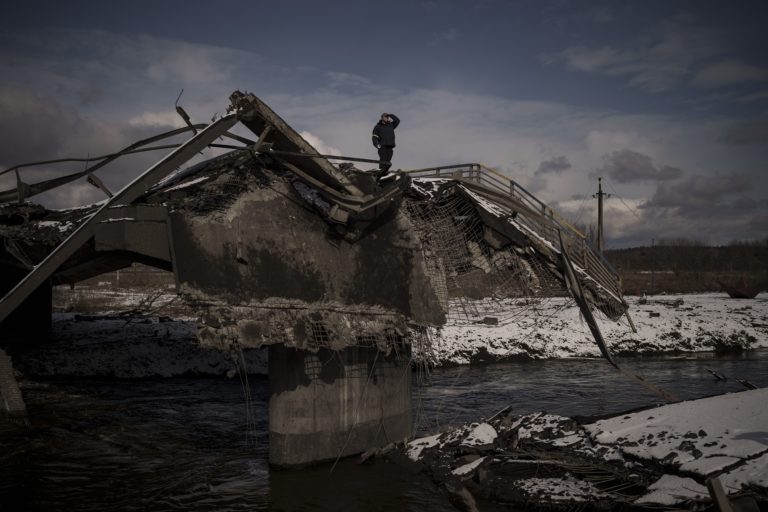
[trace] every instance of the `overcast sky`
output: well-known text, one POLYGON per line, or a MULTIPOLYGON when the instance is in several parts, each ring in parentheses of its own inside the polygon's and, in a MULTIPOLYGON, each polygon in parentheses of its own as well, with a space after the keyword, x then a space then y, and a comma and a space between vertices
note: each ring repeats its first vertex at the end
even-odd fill
MULTIPOLYGON (((594 223, 596 178, 601 175, 611 196, 606 203, 607 247, 649 245, 651 238, 690 238, 720 245, 734 239, 765 239, 768 231, 768 1, 495 1, 353 1, 133 2, 17 2, 4 6, 0 31, 0 169, 35 159, 104 154, 181 123, 172 106, 183 87, 182 105, 198 123, 224 111, 235 88, 256 93, 322 151, 375 158, 369 134, 381 111, 393 112, 401 118, 394 161, 397 169, 478 161, 503 171, 576 222, 594 223)), ((56 208, 101 199, 101 192, 82 181, 36 199, 56 208)), ((99 174, 115 189, 124 184, 159 156, 141 155, 99 174)), ((22 176, 31 183, 68 168, 41 168, 22 176)), ((0 190, 15 186, 4 178, 0 190)))

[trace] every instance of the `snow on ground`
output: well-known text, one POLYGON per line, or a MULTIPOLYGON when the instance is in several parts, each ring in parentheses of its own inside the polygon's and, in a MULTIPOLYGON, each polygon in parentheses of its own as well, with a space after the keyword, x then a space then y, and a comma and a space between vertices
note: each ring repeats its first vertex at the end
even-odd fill
POLYGON ((765 487, 768 468, 768 389, 753 390, 672 404, 599 421, 585 426, 595 442, 617 447, 627 456, 706 477, 725 469, 726 489, 732 492, 740 489, 741 485, 757 485, 765 487), (748 465, 742 466, 743 461, 749 461, 748 465))
MULTIPOLYGON (((727 350, 768 347, 768 298, 733 300, 723 294, 656 295, 643 303, 636 297, 628 298, 631 314, 639 332, 632 333, 625 319, 615 322, 602 318, 601 328, 611 350, 618 354, 727 350)), ((131 370, 127 363, 142 360, 152 361, 150 372, 154 375, 183 373, 186 364, 190 373, 218 372, 227 354, 212 359, 211 351, 196 346, 192 311, 169 289, 159 289, 142 292, 113 288, 77 288, 72 291, 55 288, 56 307, 65 311, 97 310, 101 313, 118 313, 132 310, 151 311, 153 315, 169 315, 179 330, 170 329, 171 324, 162 324, 139 333, 124 332, 119 322, 95 323, 81 322, 76 325, 81 336, 90 343, 103 338, 106 346, 89 348, 96 362, 99 358, 107 362, 108 370, 124 376, 143 370, 131 370), (107 348, 114 340, 116 332, 119 339, 129 342, 127 347, 107 348), (127 360, 122 362, 106 356, 109 350, 118 350, 127 360), (198 356, 191 355, 196 349, 204 352, 198 356), (177 360, 163 362, 166 356, 177 360)), ((504 302, 508 322, 501 325, 451 323, 442 329, 429 357, 436 365, 502 361, 518 357, 543 358, 599 357, 599 351, 573 300, 563 298, 513 299, 504 302)), ((85 374, 88 368, 85 359, 75 357, 69 364, 62 353, 60 359, 41 357, 36 368, 43 372, 43 359, 51 361, 44 373, 57 371, 52 364, 78 375, 85 374)), ((71 323, 54 324, 54 331, 76 343, 67 329, 75 329, 71 323)), ((730 463, 728 458, 712 460, 724 467, 730 463)), ((254 364, 258 372, 265 371, 263 363, 254 364)), ((71 354, 83 353, 84 348, 79 348, 71 354)))
MULTIPOLYGON (((638 297, 627 297, 631 316, 637 328, 637 333, 632 332, 625 318, 615 322, 603 317, 599 321, 602 332, 612 352, 619 354, 658 353, 663 352, 732 350, 768 347, 768 297, 760 296, 754 299, 730 299, 726 294, 662 295, 649 297, 645 303, 638 297)), ((471 324, 449 324, 442 329, 434 348, 433 361, 437 364, 467 364, 471 362, 490 362, 519 357, 544 358, 599 357, 599 351, 586 324, 572 300, 565 298, 549 298, 540 300, 522 299, 506 301, 509 321, 503 325, 471 324)))

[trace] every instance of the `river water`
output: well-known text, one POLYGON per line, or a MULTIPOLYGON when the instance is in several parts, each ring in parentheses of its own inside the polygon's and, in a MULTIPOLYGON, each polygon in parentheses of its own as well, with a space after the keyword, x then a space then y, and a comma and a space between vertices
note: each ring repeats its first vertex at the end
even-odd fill
MULTIPOLYGON (((419 472, 402 465, 379 460, 360 466, 354 458, 341 461, 331 473, 329 465, 303 471, 271 471, 267 463, 267 384, 264 378, 249 379, 250 401, 239 379, 176 378, 132 381, 69 380, 28 383, 24 390, 32 425, 26 431, 0 426, 0 511, 65 510, 69 511, 250 510, 318 511, 327 510, 395 511, 400 510, 455 510, 444 494, 419 472)), ((413 388, 414 416, 419 434, 489 416, 508 405, 520 414, 543 410, 564 415, 600 415, 655 404, 659 400, 600 360, 544 360, 434 370, 431 386, 413 388)), ((758 386, 768 386, 768 351, 755 351, 737 356, 715 357, 710 354, 677 358, 642 358, 622 361, 626 367, 684 399, 744 389, 734 378, 746 379, 758 386), (729 377, 728 382, 716 382, 707 368, 729 377)))

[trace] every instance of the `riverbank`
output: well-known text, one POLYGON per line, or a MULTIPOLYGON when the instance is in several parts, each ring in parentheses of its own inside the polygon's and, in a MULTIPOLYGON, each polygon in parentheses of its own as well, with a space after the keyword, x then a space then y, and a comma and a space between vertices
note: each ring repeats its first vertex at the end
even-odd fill
POLYGON ((768 423, 768 389, 758 389, 671 404, 593 421, 542 413, 517 416, 505 410, 485 421, 471 423, 410 442, 400 452, 416 463, 469 511, 476 497, 507 505, 563 508, 588 504, 604 511, 630 506, 654 508, 660 506, 706 506, 710 500, 705 481, 717 477, 732 499, 753 499, 764 504, 768 503, 768 445, 765 428, 768 423))
MULTIPOLYGON (((155 308, 141 307, 145 295, 105 291, 87 300, 89 314, 62 312, 54 314, 52 342, 13 352, 15 366, 24 373, 37 376, 82 376, 132 378, 189 375, 233 375, 240 368, 251 374, 266 374, 266 350, 259 349, 225 353, 200 345, 196 337, 196 322, 170 292, 154 298, 155 308)), ((644 299, 629 296, 630 314, 639 332, 632 333, 625 317, 617 323, 604 318, 598 321, 612 353, 622 356, 673 354, 692 352, 728 353, 768 347, 768 297, 734 300, 723 294, 658 295, 644 299)), ((600 358, 599 351, 577 308, 569 298, 510 300, 507 309, 515 312, 507 324, 450 324, 435 332, 430 352, 422 355, 435 367, 480 364, 526 359, 600 358)), ((67 308, 86 304, 81 293, 67 308)))
MULTIPOLYGON (((633 333, 625 316, 616 323, 604 317, 597 320, 610 350, 615 354, 627 356, 692 352, 731 352, 768 347, 768 296, 763 294, 754 299, 731 299, 723 293, 713 294, 660 295, 648 297, 627 297, 630 315, 637 329, 637 333, 633 333)), ((489 323, 446 325, 436 338, 430 358, 435 365, 455 365, 496 362, 526 358, 534 359, 549 358, 600 357, 599 349, 573 301, 567 298, 509 300, 509 306, 521 310, 512 321, 504 325, 489 323)))

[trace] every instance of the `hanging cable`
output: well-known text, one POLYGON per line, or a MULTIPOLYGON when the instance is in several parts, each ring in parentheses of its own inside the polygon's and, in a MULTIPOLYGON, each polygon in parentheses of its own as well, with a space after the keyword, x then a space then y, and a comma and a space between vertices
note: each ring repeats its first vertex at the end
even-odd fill
POLYGON ((609 186, 613 192, 613 193, 630 212, 636 217, 640 220, 644 220, 637 212, 636 210, 631 207, 625 202, 623 198, 616 190, 616 188, 606 178, 605 181, 609 186))

